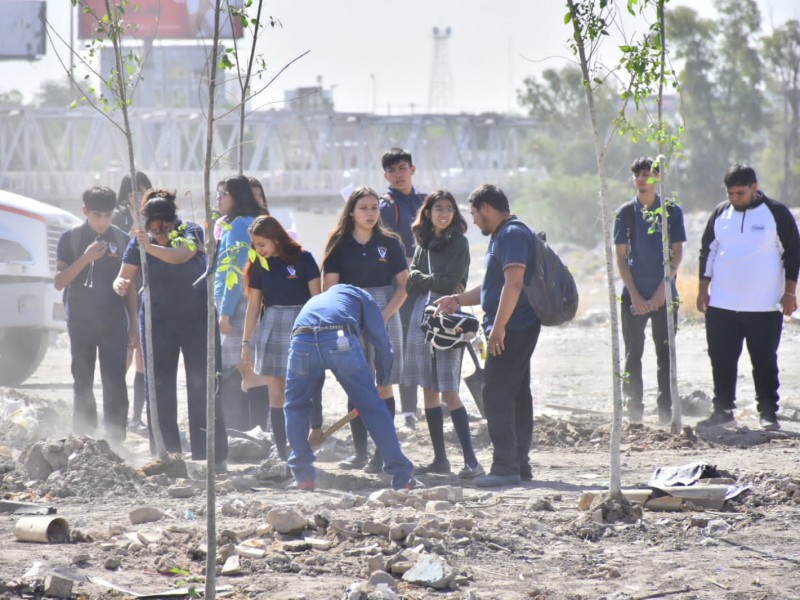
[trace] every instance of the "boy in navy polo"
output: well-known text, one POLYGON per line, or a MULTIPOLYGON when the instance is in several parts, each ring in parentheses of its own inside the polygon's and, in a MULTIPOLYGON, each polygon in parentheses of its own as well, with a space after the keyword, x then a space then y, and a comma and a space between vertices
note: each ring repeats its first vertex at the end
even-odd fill
MULTIPOLYGON (((629 375, 623 382, 623 393, 628 403, 628 415, 631 422, 641 422, 643 417, 643 386, 641 361, 644 349, 646 325, 650 320, 657 359, 657 378, 658 384, 657 401, 660 424, 667 424, 671 422, 670 361, 668 338, 668 311, 677 325, 677 303, 672 310, 665 305, 666 293, 664 285, 664 263, 659 215, 652 233, 650 220, 646 219, 646 212, 655 210, 661 206, 661 200, 654 189, 658 180, 658 167, 650 157, 639 157, 631 165, 632 179, 638 195, 618 209, 614 224, 614 240, 618 269, 624 284, 621 301, 621 322, 625 353, 625 372, 629 375)), ((670 250, 670 270, 672 281, 672 298, 677 301, 676 275, 682 256, 682 245, 686 239, 682 211, 678 205, 668 205, 668 227, 670 250)))
MULTIPOLYGON (((413 185, 413 177, 416 171, 411 154, 406 150, 395 147, 384 153, 381 160, 385 178, 389 184, 387 192, 381 199, 380 204, 381 220, 386 227, 400 235, 405 248, 407 266, 410 266, 416 247, 415 237, 412 230, 412 225, 425 199, 425 195, 418 192, 413 185)), ((416 425, 416 414, 418 402, 416 386, 399 385, 401 406, 406 426, 413 429, 416 425)), ((404 344, 411 324, 411 314, 416 301, 416 297, 408 297, 399 310, 403 331, 404 344)))
POLYGON ((125 378, 127 350, 138 343, 138 331, 135 320, 137 299, 133 288, 123 297, 118 296, 111 286, 120 268, 121 258, 129 236, 111 223, 116 200, 116 193, 108 187, 92 187, 83 193, 83 210, 86 220, 83 224, 63 233, 58 242, 56 272, 54 283, 57 290, 67 288, 65 296, 71 350, 74 397, 73 430, 78 434, 93 433, 98 424, 97 409, 93 390, 95 362, 99 358, 103 395, 103 425, 109 440, 118 441, 125 439, 128 407, 128 396, 125 378))

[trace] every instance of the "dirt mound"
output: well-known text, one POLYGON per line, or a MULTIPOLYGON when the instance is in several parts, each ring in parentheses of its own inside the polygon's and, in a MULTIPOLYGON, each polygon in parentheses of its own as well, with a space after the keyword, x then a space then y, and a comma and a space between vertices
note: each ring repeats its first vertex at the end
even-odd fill
MULTIPOLYGON (((590 452, 609 447, 611 423, 593 416, 578 417, 571 419, 555 419, 545 416, 537 417, 534 428, 534 445, 568 448, 590 452)), ((631 423, 624 421, 622 431, 622 444, 628 446, 629 451, 640 451, 650 449, 677 449, 710 447, 709 443, 696 437, 690 428, 685 428, 681 435, 674 435, 663 429, 655 429, 644 424, 631 423)))
POLYGON ((20 456, 16 468, 3 477, 3 489, 26 492, 37 497, 66 497, 73 496, 90 499, 109 496, 126 496, 137 492, 144 480, 117 454, 112 450, 108 442, 87 437, 76 437, 72 435, 64 439, 53 441, 40 441, 27 446, 20 456))
POLYGON ((37 440, 62 436, 65 432, 64 424, 69 422, 69 409, 63 401, 49 401, 8 388, 0 388, 0 449, 4 446, 12 448, 21 449, 28 444, 37 440))

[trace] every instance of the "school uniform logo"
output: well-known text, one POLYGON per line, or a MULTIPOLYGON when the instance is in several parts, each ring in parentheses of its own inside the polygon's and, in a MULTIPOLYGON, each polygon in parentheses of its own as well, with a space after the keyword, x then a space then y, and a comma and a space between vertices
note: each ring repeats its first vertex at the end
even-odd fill
POLYGON ((289 273, 288 279, 296 279, 298 278, 297 274, 296 269, 294 266, 290 265, 286 267, 288 268, 287 269, 288 275, 289 273))
POLYGON ((388 251, 387 247, 379 246, 378 245, 377 249, 379 256, 379 262, 388 262, 386 256, 388 251))
POLYGON ((107 255, 110 257, 114 258, 118 258, 119 256, 119 249, 117 245, 116 244, 112 242, 108 242, 107 249, 107 255))

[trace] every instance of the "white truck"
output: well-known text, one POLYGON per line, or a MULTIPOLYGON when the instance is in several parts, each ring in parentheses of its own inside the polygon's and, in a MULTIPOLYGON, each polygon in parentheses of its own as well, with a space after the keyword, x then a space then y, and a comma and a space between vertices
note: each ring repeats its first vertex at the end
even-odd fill
POLYGON ((43 359, 51 338, 66 329, 65 311, 62 302, 62 295, 53 285, 58 240, 63 232, 82 222, 69 212, 33 199, 0 190, 0 385, 11 386, 20 384, 35 371, 43 359))

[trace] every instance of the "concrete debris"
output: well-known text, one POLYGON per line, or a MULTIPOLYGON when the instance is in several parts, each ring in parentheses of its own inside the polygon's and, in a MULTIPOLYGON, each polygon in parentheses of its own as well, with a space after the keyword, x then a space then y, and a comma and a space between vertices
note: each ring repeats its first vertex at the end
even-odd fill
POLYGON ((72 594, 73 582, 70 580, 51 573, 44 579, 44 595, 46 596, 58 598, 69 598, 72 594))
POLYGON ((454 571, 444 559, 440 556, 425 554, 411 568, 403 574, 402 578, 406 582, 436 589, 446 589, 450 587, 453 582, 455 575, 454 571))
POLYGON ((303 530, 307 525, 307 521, 305 517, 296 510, 289 508, 275 508, 268 512, 266 518, 268 524, 278 533, 287 534, 303 530))
POLYGON ((148 506, 140 507, 133 510, 129 513, 129 519, 132 525, 140 524, 157 521, 164 517, 164 513, 156 507, 148 506))
POLYGON ((221 570, 221 575, 225 576, 229 576, 240 575, 242 572, 242 568, 240 563, 240 559, 238 555, 232 555, 226 559, 223 566, 221 570))

